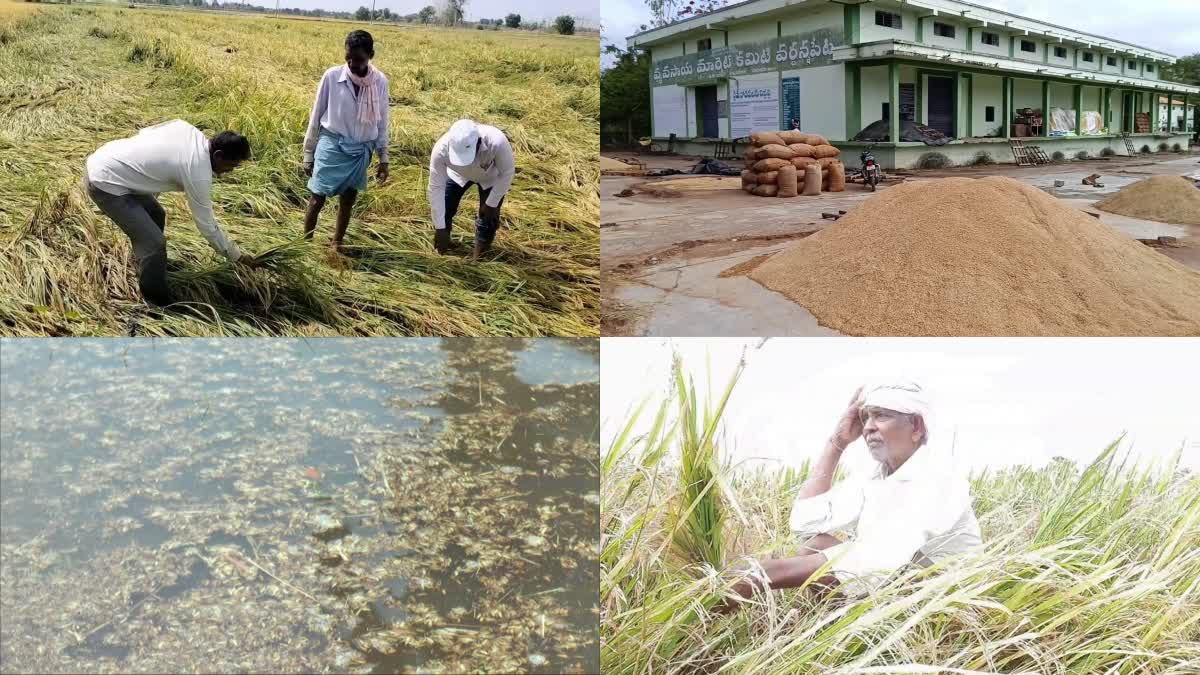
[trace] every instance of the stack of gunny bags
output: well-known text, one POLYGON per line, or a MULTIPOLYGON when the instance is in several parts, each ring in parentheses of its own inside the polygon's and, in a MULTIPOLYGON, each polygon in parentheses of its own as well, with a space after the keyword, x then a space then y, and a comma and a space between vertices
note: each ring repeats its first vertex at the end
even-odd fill
POLYGON ((814 195, 822 191, 839 192, 845 190, 845 167, 837 158, 841 152, 820 135, 790 130, 775 132, 756 132, 751 134, 752 145, 745 153, 746 169, 741 173, 743 190, 766 197, 794 197, 799 194, 814 195))

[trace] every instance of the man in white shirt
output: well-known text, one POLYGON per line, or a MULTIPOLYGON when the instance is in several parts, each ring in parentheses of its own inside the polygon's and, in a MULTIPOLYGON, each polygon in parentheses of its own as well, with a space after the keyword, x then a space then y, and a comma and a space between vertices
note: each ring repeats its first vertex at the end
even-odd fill
POLYGON ((490 248, 499 225, 500 211, 504 198, 511 186, 515 172, 515 162, 512 149, 506 136, 497 128, 463 119, 454 123, 435 145, 431 154, 428 193, 435 231, 434 248, 443 255, 449 247, 452 222, 464 193, 473 185, 479 185, 479 210, 475 222, 475 238, 474 255, 476 259, 490 248))
POLYGON ((144 298, 153 304, 166 305, 172 302, 166 278, 165 212, 155 197, 160 192, 181 191, 186 193, 190 211, 197 228, 214 249, 230 261, 253 266, 254 258, 246 255, 225 234, 215 220, 211 198, 212 176, 230 172, 250 156, 249 142, 240 135, 226 130, 210 140, 198 129, 182 120, 174 120, 144 129, 135 136, 106 143, 87 158, 83 184, 92 201, 130 238, 139 267, 139 286, 144 298))
MULTIPOLYGON (((861 387, 855 394, 792 508, 790 528, 807 539, 803 554, 790 558, 760 561, 771 590, 800 586, 827 563, 831 563, 825 575, 814 582, 822 586, 843 585, 852 592, 865 592, 908 563, 927 567, 948 557, 978 550, 983 542, 973 509, 966 476, 957 472, 945 446, 932 446, 930 432, 932 409, 924 389, 910 382, 878 386, 863 395, 861 387), (831 489, 832 480, 845 448, 861 437, 878 466, 873 476, 867 481, 844 481, 831 489), (838 532, 850 534, 844 542, 833 535, 838 532)), ((748 597, 755 589, 747 582, 734 589, 739 596, 748 597)))

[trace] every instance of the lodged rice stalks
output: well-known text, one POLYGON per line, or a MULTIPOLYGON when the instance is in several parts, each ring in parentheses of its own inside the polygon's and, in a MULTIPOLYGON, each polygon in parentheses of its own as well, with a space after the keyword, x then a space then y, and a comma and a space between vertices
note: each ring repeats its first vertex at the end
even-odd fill
POLYGON ((0 22, 10 42, 0 49, 0 282, 0 334, 294 335, 597 335, 599 322, 598 53, 595 40, 401 26, 373 26, 377 66, 388 75, 391 89, 390 182, 370 185, 358 200, 345 241, 345 256, 330 256, 322 248, 332 229, 337 206, 331 199, 321 216, 315 242, 256 270, 236 269, 222 262, 195 230, 181 195, 164 193, 171 277, 183 302, 161 311, 141 303, 127 241, 77 187, 85 157, 102 144, 162 121, 181 117, 210 134, 229 128, 249 137, 254 158, 215 184, 213 198, 219 223, 252 256, 297 239, 308 199, 301 147, 317 82, 325 69, 342 62, 344 36, 356 23, 235 16, 228 13, 41 6, 40 11, 0 22), (435 254, 427 198, 429 153, 437 138, 460 116, 501 127, 512 141, 519 170, 502 212, 502 227, 492 252, 477 264, 469 260, 476 192, 467 193, 459 210, 450 256, 435 254))
MULTIPOLYGON (((711 612, 736 580, 754 574, 708 565, 679 566, 679 529, 693 524, 674 516, 673 504, 696 504, 695 477, 708 486, 721 485, 722 503, 738 505, 738 518, 693 518, 709 540, 722 542, 725 562, 794 555, 802 542, 788 531, 789 508, 808 470, 734 472, 715 457, 711 479, 704 478, 678 427, 693 416, 694 395, 674 374, 672 399, 663 403, 648 433, 635 438, 632 429, 643 410, 639 408, 603 454, 601 494, 601 608, 602 668, 605 673, 919 673, 1193 673, 1200 660, 1200 477, 1179 468, 1179 456, 1162 466, 1136 467, 1119 462, 1116 441, 1082 470, 1064 459, 1041 469, 1018 467, 972 475, 972 493, 987 549, 980 554, 927 569, 905 569, 868 597, 817 596, 802 589, 758 595, 731 616, 711 612), (686 399, 690 405, 673 421, 668 410, 686 399)), ((720 421, 706 416, 700 430, 720 421)))

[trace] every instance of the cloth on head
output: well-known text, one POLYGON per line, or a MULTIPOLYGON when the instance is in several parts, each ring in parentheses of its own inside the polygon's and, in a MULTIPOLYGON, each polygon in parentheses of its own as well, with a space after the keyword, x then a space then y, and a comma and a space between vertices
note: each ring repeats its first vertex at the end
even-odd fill
POLYGON ((355 74, 346 65, 346 71, 351 81, 359 87, 358 112, 358 121, 363 124, 377 124, 382 118, 384 104, 380 100, 379 94, 375 85, 380 72, 372 65, 368 63, 368 71, 366 75, 361 77, 355 74))
POLYGON ((926 443, 928 444, 931 435, 933 408, 928 392, 919 384, 909 381, 899 381, 879 385, 869 390, 864 398, 864 407, 876 407, 895 411, 901 413, 921 416, 926 429, 926 443))

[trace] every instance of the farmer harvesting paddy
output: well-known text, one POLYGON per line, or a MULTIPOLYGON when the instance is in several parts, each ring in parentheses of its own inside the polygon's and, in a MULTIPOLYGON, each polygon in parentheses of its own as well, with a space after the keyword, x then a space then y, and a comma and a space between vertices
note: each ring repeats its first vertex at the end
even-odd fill
MULTIPOLYGON (((127 7, 39 5, 35 9, 0 1, 0 223, 0 335, 424 335, 591 336, 599 333, 599 40, 521 31, 373 25, 371 67, 386 75, 386 96, 377 101, 388 120, 386 145, 367 138, 373 161, 387 160, 389 180, 377 183, 378 169, 368 167, 369 191, 355 190, 351 224, 341 236, 341 255, 330 255, 303 236, 312 196, 308 181, 327 177, 313 146, 313 176, 306 175, 304 149, 319 83, 333 63, 344 69, 348 28, 343 22, 127 7), (167 277, 174 303, 163 309, 148 307, 139 288, 138 264, 124 235, 90 199, 80 184, 85 158, 105 143, 172 119, 184 119, 209 137, 229 129, 247 138, 255 160, 238 168, 235 180, 214 182, 211 198, 224 234, 263 263, 254 269, 228 262, 192 227, 169 230, 167 277), (431 152, 441 137, 460 118, 504 130, 517 168, 497 219, 504 232, 480 260, 437 252, 428 200, 431 152)), ((183 194, 164 193, 158 199, 170 223, 189 216, 183 194)), ((475 233, 467 226, 450 232, 451 245, 471 252, 475 233)), ((476 214, 478 190, 464 191, 460 208, 476 214)), ((333 221, 321 244, 340 236, 333 221)), ((331 82, 353 92, 353 82, 331 82)))
POLYGON ((250 146, 245 138, 233 132, 223 132, 211 139, 183 120, 175 120, 142 130, 137 136, 107 143, 87 158, 83 184, 89 198, 130 238, 139 268, 139 287, 146 300, 157 305, 171 304, 171 298, 166 279, 166 213, 155 197, 158 193, 181 190, 186 193, 193 220, 201 233, 216 251, 235 263, 252 266, 257 263, 224 234, 214 218, 211 194, 213 176, 231 172, 250 156, 250 146))
MULTIPOLYGON (((819 585, 825 587, 844 585, 842 591, 861 592, 909 562, 925 568, 953 556, 981 549, 980 529, 972 507, 967 479, 954 471, 945 447, 930 447, 929 421, 933 406, 921 386, 912 382, 875 386, 864 396, 861 388, 856 391, 821 454, 812 475, 792 505, 789 528, 806 540, 800 556, 758 561, 765 573, 757 590, 792 588, 803 585, 820 571, 819 585), (845 449, 862 437, 879 468, 866 483, 844 483, 832 488, 832 482, 845 449), (854 539, 843 542, 833 533, 854 532, 854 539)), ((753 581, 743 581, 734 588, 735 596, 747 597, 757 589, 753 581)), ((734 598, 726 607, 737 606, 734 598)))

